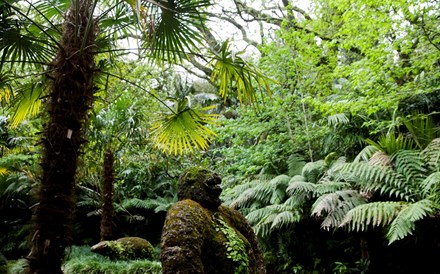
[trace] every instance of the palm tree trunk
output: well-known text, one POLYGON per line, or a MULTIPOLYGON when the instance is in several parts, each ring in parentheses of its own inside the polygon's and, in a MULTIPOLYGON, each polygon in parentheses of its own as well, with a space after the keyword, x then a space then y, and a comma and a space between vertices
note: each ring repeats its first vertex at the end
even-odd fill
POLYGON ((29 262, 29 271, 33 274, 57 274, 62 273, 61 267, 65 254, 65 249, 72 243, 72 229, 71 225, 74 206, 73 195, 77 165, 77 161, 81 145, 85 142, 84 133, 87 122, 87 115, 93 101, 93 76, 95 68, 93 53, 96 32, 92 15, 92 0, 73 0, 72 5, 66 15, 61 44, 56 57, 51 67, 50 77, 52 81, 50 95, 47 101, 48 120, 43 133, 43 141, 42 178, 39 193, 39 202, 34 215, 34 231, 30 253, 27 258, 29 262))
POLYGON ((113 235, 112 230, 112 220, 114 208, 113 207, 113 194, 114 172, 114 155, 112 149, 107 149, 104 156, 104 172, 103 176, 102 197, 103 202, 102 209, 101 220, 100 233, 101 241, 112 240, 113 235))

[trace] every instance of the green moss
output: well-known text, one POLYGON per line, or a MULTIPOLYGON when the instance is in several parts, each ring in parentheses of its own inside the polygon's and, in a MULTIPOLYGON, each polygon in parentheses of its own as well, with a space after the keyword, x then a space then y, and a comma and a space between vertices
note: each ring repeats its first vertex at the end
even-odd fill
POLYGON ((146 240, 138 237, 125 237, 114 241, 105 241, 98 244, 92 247, 92 251, 109 257, 115 260, 124 260, 145 259, 149 259, 153 257, 154 250, 153 246, 146 240))
POLYGON ((259 251, 258 243, 254 240, 255 246, 246 237, 255 237, 250 227, 240 223, 246 221, 239 213, 228 208, 221 206, 214 218, 213 213, 194 201, 188 199, 177 202, 168 212, 163 231, 161 246, 162 250, 161 258, 164 274, 186 273, 265 273, 263 261, 255 256, 259 251), (242 229, 250 229, 250 231, 242 231, 242 229))

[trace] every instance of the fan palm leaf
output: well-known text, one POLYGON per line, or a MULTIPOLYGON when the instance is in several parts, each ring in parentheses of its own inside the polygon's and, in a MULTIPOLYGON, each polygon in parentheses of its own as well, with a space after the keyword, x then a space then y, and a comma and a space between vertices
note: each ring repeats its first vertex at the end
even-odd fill
POLYGON ((191 107, 188 102, 188 98, 184 98, 183 100, 175 101, 175 105, 172 112, 163 113, 152 125, 152 132, 156 145, 164 151, 169 153, 180 154, 193 151, 193 146, 199 149, 206 150, 209 145, 209 139, 213 136, 215 136, 215 132, 205 125, 214 125, 216 120, 217 114, 204 113, 212 107, 200 108, 202 107, 191 107))
POLYGON ((173 63, 180 62, 185 58, 187 53, 194 51, 198 43, 202 41, 203 37, 199 30, 205 28, 206 14, 204 10, 210 5, 210 1, 206 0, 177 0, 152 1, 146 0, 143 8, 147 9, 148 16, 141 18, 146 36, 146 47, 151 49, 151 54, 155 61, 162 63, 165 61, 173 63))

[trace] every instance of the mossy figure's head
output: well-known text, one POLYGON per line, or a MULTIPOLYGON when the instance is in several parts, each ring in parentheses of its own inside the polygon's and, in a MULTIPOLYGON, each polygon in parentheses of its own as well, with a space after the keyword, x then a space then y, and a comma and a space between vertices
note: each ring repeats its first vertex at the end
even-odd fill
POLYGON ((188 169, 183 173, 179 179, 179 183, 178 196, 179 200, 190 199, 197 202, 206 208, 213 211, 217 210, 221 203, 221 201, 219 197, 222 191, 220 187, 221 179, 219 175, 207 169, 199 167, 193 167, 188 169))

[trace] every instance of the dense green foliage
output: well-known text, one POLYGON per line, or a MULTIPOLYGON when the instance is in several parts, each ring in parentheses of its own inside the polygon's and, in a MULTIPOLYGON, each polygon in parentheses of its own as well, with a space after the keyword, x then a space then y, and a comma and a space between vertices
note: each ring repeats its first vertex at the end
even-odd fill
MULTIPOLYGON (((208 14, 208 1, 182 1, 181 11, 190 17, 178 17, 169 9, 162 14, 152 1, 140 1, 142 9, 136 6, 137 1, 103 1, 97 50, 94 100, 85 135, 88 143, 82 150, 76 174, 73 243, 79 246, 96 244, 99 240, 101 212, 103 151, 111 149, 115 156, 114 212, 112 221, 114 238, 133 236, 145 238, 157 247, 166 212, 177 199, 177 178, 188 166, 199 165, 215 170, 223 177, 223 201, 242 212, 252 225, 263 246, 270 273, 377 273, 381 272, 430 273, 439 267, 435 259, 440 255, 439 218, 440 202, 439 147, 440 57, 439 0, 385 0, 312 0, 307 8, 300 8, 292 1, 259 1, 263 8, 282 5, 282 15, 271 17, 252 8, 251 1, 234 1, 240 8, 221 16, 233 15, 261 20, 261 41, 253 42, 249 36, 242 38, 259 53, 247 60, 237 41, 213 41, 213 34, 198 23, 189 28, 186 24, 196 18, 215 17, 215 12, 208 14), (165 39, 159 33, 168 35, 161 15, 169 16, 175 35, 165 39), (140 48, 131 51, 121 48, 119 42, 131 43, 140 36, 147 39, 136 40, 140 48), (204 80, 196 79, 170 63, 177 63, 204 80), (181 18, 185 24, 182 30, 177 23, 181 18), (146 55, 156 61, 148 63, 146 55), (150 32, 156 26, 160 32, 150 32)), ((0 105, 0 252, 9 260, 27 255, 32 211, 38 202, 33 195, 41 179, 41 149, 37 146, 44 123, 42 105, 48 93, 47 65, 53 60, 60 35, 61 13, 68 8, 69 1, 53 0, 58 4, 56 12, 44 1, 36 3, 39 13, 23 2, 27 14, 18 8, 18 0, 0 4, 0 105), (26 25, 32 18, 35 24, 26 25)), ((111 261, 88 252, 86 247, 74 247, 64 265, 66 273, 158 273, 161 265, 156 261, 111 261)), ((236 262, 244 262, 247 258, 239 257, 236 262)))

